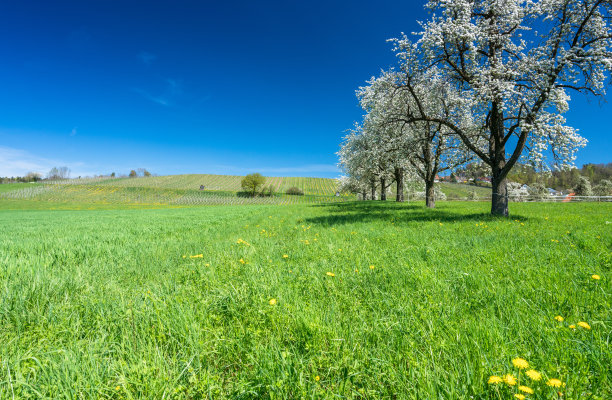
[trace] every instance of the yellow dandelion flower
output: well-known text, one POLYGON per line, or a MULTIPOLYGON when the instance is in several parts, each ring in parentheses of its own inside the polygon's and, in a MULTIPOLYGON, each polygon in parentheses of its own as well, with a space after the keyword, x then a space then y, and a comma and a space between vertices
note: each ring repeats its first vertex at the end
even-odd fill
POLYGON ((117 391, 121 390, 120 389, 120 386, 116 386, 115 389, 117 391))
POLYGON ((504 382, 510 386, 513 386, 517 384, 517 381, 515 377, 511 374, 508 374, 503 377, 504 382))
POLYGON ((358 273, 358 269, 355 269, 355 273, 358 273))
POLYGON ((591 326, 587 323, 583 321, 581 321, 577 323, 577 325, 585 329, 590 330, 591 328, 591 326))
POLYGON ((526 374, 531 380, 536 381, 540 381, 542 377, 542 375, 537 371, 532 369, 527 371, 526 370, 526 374))
POLYGON ((375 266, 374 265, 370 265, 369 268, 371 269, 375 269, 375 266))
POLYGON ((282 257, 286 259, 290 257, 286 254, 285 253, 282 257))
POLYGON ((318 376, 315 376, 315 381, 317 381, 317 383, 320 379, 320 376, 316 375, 318 376))
POLYGON ((520 385, 518 389, 519 389, 519 391, 529 394, 533 394, 534 393, 533 389, 527 386, 520 385))
POLYGON ((554 379, 553 377, 553 379, 549 379, 547 383, 545 383, 549 386, 554 387, 560 387, 564 384, 558 379, 554 379))
POLYGON ((600 280, 601 278, 599 275, 595 274, 591 276, 592 278, 592 279, 596 280, 600 280))
POLYGON ((188 256, 185 255, 183 255, 182 258, 184 259, 188 256))
POLYGON ((205 266, 208 267, 211 265, 208 263, 206 263, 205 266))
POLYGON ((277 304, 277 300, 274 298, 273 298, 269 300, 269 304, 273 306, 277 304))
POLYGON ((488 380, 488 384, 498 384, 503 382, 503 379, 498 376, 492 375, 494 376, 490 376, 488 380))
POLYGON ((245 260, 241 258, 239 261, 241 264, 246 264, 245 260))
POLYGON ((572 325, 574 324, 570 325, 569 326, 570 329, 575 329, 576 327, 576 325, 572 325))
POLYGON ((561 316, 559 315, 553 318, 559 322, 563 322, 564 320, 565 319, 561 316))
POLYGON ((529 367, 529 365, 527 361, 525 359, 521 358, 516 358, 512 360, 512 364, 517 368, 521 369, 525 369, 529 367))
POLYGON ((196 255, 191 255, 190 258, 203 258, 203 254, 198 254, 196 255))
POLYGON ((339 248, 338 251, 341 252, 342 252, 342 249, 339 248))
POLYGON ((332 277, 336 276, 335 275, 334 273, 330 272, 326 272, 326 275, 332 277))
POLYGON ((520 400, 524 400, 526 398, 525 395, 521 394, 514 394, 514 397, 520 400))

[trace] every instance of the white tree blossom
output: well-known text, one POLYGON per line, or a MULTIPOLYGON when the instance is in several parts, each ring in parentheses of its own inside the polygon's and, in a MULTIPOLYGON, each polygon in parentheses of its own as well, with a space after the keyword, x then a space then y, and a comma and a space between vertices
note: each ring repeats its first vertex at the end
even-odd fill
POLYGON ((358 94, 363 108, 368 112, 363 126, 367 126, 379 136, 379 150, 383 152, 395 167, 395 171, 411 171, 425 183, 426 203, 428 207, 435 207, 434 181, 437 175, 445 170, 452 169, 470 160, 470 156, 462 142, 455 137, 449 135, 450 129, 441 123, 428 121, 410 121, 410 109, 419 106, 426 110, 427 115, 443 117, 448 110, 443 100, 452 88, 429 75, 421 75, 416 71, 404 70, 400 72, 390 71, 383 71, 378 78, 372 78, 365 87, 360 88, 358 94), (406 78, 412 81, 411 89, 416 92, 421 101, 418 105, 414 102, 412 93, 408 90, 405 82, 406 78))
POLYGON ((423 105, 426 101, 416 89, 419 80, 407 79, 406 86, 416 105, 408 111, 410 122, 426 121, 438 123, 451 130, 474 154, 491 167, 493 190, 491 213, 508 215, 506 175, 521 158, 543 168, 546 154, 552 153, 555 167, 563 168, 573 164, 576 150, 587 143, 575 130, 567 126, 562 114, 568 110, 569 89, 602 97, 605 93, 606 80, 612 69, 612 36, 610 25, 612 2, 604 0, 430 0, 426 5, 433 13, 432 19, 421 25, 423 29, 414 43, 405 36, 393 40, 404 71, 419 71, 418 76, 426 76, 452 86, 444 101, 447 112, 443 116, 431 114, 423 105))

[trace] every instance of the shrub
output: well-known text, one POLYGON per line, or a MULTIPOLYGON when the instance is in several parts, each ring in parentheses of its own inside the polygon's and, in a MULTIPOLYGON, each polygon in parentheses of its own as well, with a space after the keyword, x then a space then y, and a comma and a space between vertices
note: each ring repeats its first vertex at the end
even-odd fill
POLYGON ((300 189, 296 187, 292 187, 288 189, 287 188, 286 193, 288 195, 304 195, 304 192, 300 189))
POLYGON ((262 195, 264 196, 271 197, 275 195, 275 188, 271 185, 270 185, 262 191, 262 195))
MULTIPOLYGON (((405 195, 408 199, 413 200, 423 200, 426 198, 425 187, 424 183, 420 181, 406 182, 406 190, 405 195)), ((439 185, 434 185, 434 196, 435 200, 439 200, 443 201, 447 199, 446 195, 441 189, 439 185)))
POLYGON ((612 182, 609 180, 605 180, 605 179, 600 181, 598 185, 596 185, 593 189, 594 194, 598 196, 608 196, 612 195, 612 182))
POLYGON ((578 196, 592 196, 593 194, 591 184, 588 178, 584 176, 580 176, 578 180, 578 182, 575 188, 574 189, 575 194, 578 196))
POLYGON ((507 182, 507 194, 510 201, 519 202, 524 201, 529 194, 526 188, 524 188, 522 184, 514 182, 507 182))
POLYGON ((528 191, 529 195, 535 200, 539 200, 538 201, 547 199, 550 195, 550 194, 548 190, 543 183, 535 183, 530 186, 530 187, 528 191))

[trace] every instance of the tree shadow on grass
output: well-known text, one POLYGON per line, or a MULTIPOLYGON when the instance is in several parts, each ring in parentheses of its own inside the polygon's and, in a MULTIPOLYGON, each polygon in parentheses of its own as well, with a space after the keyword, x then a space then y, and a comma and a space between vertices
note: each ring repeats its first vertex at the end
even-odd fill
POLYGON ((458 205, 451 203, 443 203, 434 209, 429 209, 419 203, 405 203, 367 201, 365 202, 355 202, 333 203, 315 205, 311 207, 320 207, 326 210, 327 214, 322 216, 307 218, 304 221, 310 224, 329 226, 378 221, 392 221, 398 224, 418 222, 440 222, 445 223, 475 221, 479 222, 512 221, 517 219, 521 221, 526 221, 530 218, 520 215, 513 215, 509 218, 490 215, 489 211, 478 213, 463 213, 451 210, 458 205))

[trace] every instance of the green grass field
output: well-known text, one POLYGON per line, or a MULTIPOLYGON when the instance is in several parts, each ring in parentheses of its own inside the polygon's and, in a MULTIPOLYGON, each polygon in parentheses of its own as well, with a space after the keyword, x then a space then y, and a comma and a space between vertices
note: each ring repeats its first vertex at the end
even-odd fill
POLYGON ((567 399, 609 399, 612 392, 611 305, 612 204, 511 204, 512 219, 490 218, 487 203, 444 202, 429 211, 420 203, 400 204, 375 202, 280 206, 261 205, 109 210, 108 204, 84 204, 79 211, 42 210, 44 202, 2 200, 0 208, 26 208, 29 204, 41 210, 0 210, 0 399, 197 399, 378 398, 399 399, 511 399, 518 386, 486 384, 490 376, 515 373, 510 360, 520 356, 544 376, 541 382, 532 382, 521 372, 520 383, 534 389, 530 399, 554 399, 560 390, 567 399), (555 389, 544 384, 549 378, 559 378, 564 386, 555 389), (588 323, 591 329, 575 326, 580 320, 588 323))

